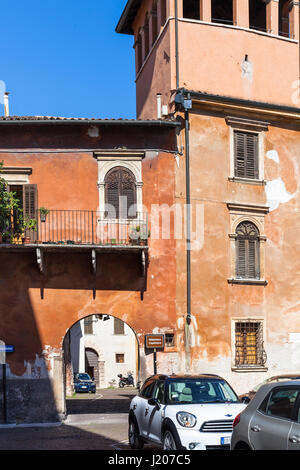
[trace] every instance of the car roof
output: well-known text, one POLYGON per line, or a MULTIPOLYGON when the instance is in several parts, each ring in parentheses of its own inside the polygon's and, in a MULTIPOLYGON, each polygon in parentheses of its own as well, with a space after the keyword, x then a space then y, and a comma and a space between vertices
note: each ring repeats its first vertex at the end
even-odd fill
POLYGON ((168 380, 189 379, 210 379, 212 378, 220 380, 224 380, 222 377, 215 374, 204 373, 202 374, 173 374, 169 375, 163 374, 159 374, 153 375, 147 378, 145 381, 152 380, 168 380))
POLYGON ((298 373, 293 374, 285 374, 281 375, 273 376, 267 379, 269 380, 272 381, 270 380, 282 379, 286 378, 287 380, 290 379, 300 379, 300 373, 298 373))

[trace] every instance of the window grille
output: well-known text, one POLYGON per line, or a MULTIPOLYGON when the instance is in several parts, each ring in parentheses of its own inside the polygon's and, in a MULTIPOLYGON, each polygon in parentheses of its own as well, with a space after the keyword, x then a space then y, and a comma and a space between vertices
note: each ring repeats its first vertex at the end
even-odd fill
POLYGON ((235 366, 264 366, 266 361, 266 354, 264 349, 263 332, 263 326, 262 322, 250 321, 235 322, 235 366))
POLYGON ((170 347, 174 347, 175 345, 175 338, 173 333, 166 333, 165 336, 165 346, 166 348, 170 347))
POLYGON ((116 363, 123 363, 125 362, 125 358, 124 354, 117 354, 115 355, 116 361, 116 363))

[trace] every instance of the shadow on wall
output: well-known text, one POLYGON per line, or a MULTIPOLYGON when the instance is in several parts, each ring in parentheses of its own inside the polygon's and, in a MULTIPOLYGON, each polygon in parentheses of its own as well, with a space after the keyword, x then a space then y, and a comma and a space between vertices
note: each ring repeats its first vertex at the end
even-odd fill
MULTIPOLYGON (((34 252, 18 253, 0 254, 0 265, 2 269, 2 275, 0 279, 0 339, 6 343, 14 345, 16 351, 7 355, 7 379, 6 383, 7 409, 7 423, 56 422, 63 418, 65 411, 64 380, 65 382, 62 352, 50 353, 42 343, 37 325, 36 318, 39 314, 39 322, 43 321, 42 314, 33 310, 28 291, 33 288, 40 289, 42 295, 45 289, 98 290, 113 290, 140 291, 144 282, 142 275, 140 259, 135 253, 121 256, 112 254, 102 256, 99 270, 95 278, 92 272, 90 257, 86 254, 62 254, 52 253, 45 256, 46 274, 39 273, 34 252)), ((53 313, 52 328, 59 327, 59 322, 63 315, 54 302, 50 309, 53 313)), ((0 375, 0 421, 4 421, 2 377, 0 375)), ((64 300, 72 310, 72 299, 68 294, 64 300)))

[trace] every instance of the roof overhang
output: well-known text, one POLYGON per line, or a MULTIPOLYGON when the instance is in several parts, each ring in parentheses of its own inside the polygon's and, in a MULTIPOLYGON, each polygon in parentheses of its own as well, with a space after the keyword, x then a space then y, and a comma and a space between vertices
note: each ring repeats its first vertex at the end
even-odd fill
POLYGON ((128 0, 124 10, 120 18, 116 28, 116 32, 124 34, 133 35, 134 33, 132 26, 135 17, 142 3, 142 0, 128 0))

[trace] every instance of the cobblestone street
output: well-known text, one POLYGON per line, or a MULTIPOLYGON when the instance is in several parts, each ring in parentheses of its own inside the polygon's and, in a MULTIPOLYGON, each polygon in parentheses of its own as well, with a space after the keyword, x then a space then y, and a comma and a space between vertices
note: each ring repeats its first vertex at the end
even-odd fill
POLYGON ((27 426, 0 426, 0 450, 125 450, 129 450, 127 437, 128 427, 128 411, 131 398, 137 393, 137 389, 129 388, 112 390, 108 389, 101 390, 94 394, 78 394, 74 397, 67 399, 68 416, 65 422, 59 425, 27 426))

